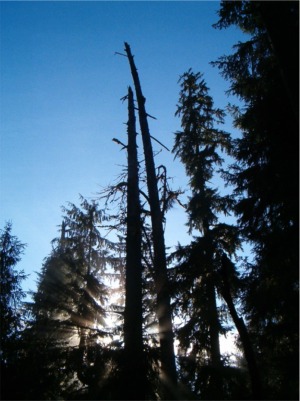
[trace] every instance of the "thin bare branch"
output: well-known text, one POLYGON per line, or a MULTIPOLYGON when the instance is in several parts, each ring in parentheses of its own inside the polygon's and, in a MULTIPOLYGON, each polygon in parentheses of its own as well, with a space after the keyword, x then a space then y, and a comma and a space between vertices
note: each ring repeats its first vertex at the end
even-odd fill
POLYGON ((114 55, 118 55, 123 56, 127 58, 127 55, 124 54, 119 52, 115 52, 114 55))
POLYGON ((128 145, 126 145, 119 140, 115 138, 114 138, 111 140, 122 146, 122 150, 128 147, 126 146, 128 145))
POLYGON ((150 136, 151 138, 162 146, 168 151, 170 152, 170 150, 158 140, 154 137, 151 135, 150 136))
MULTIPOLYGON (((157 120, 157 118, 147 113, 146 112, 146 116, 151 118, 157 120)), ((137 107, 135 107, 135 110, 139 111, 139 108, 137 107)))

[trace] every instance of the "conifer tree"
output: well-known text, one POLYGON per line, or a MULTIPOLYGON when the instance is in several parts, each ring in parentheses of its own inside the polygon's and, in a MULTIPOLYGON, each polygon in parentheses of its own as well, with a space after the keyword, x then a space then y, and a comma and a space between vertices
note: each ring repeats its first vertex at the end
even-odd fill
POLYGON ((0 244, 1 292, 0 296, 1 318, 1 360, 6 361, 5 352, 6 347, 5 345, 7 341, 16 336, 22 324, 20 311, 21 301, 25 294, 21 287, 21 283, 26 277, 23 271, 19 272, 14 268, 20 260, 26 244, 21 243, 17 237, 12 235, 12 223, 7 223, 1 233, 0 240, 0 244))
MULTIPOLYGON (((197 230, 201 235, 189 246, 184 249, 178 249, 177 256, 181 261, 180 271, 187 279, 189 295, 184 308, 192 307, 188 314, 189 318, 186 323, 179 331, 179 336, 182 342, 183 348, 187 348, 188 342, 184 337, 197 339, 192 341, 193 347, 192 353, 199 358, 203 351, 207 353, 211 379, 206 380, 211 384, 206 390, 202 387, 201 397, 219 399, 223 397, 222 388, 222 369, 223 365, 220 350, 219 335, 224 332, 221 323, 217 303, 217 292, 220 288, 219 274, 221 254, 233 255, 239 245, 237 231, 233 226, 218 222, 218 214, 228 212, 231 202, 228 196, 220 196, 216 189, 212 188, 211 183, 216 166, 221 165, 222 160, 217 151, 219 147, 228 152, 230 148, 230 135, 215 127, 223 121, 224 113, 219 109, 214 108, 212 99, 209 95, 207 86, 201 73, 194 73, 190 69, 180 77, 181 89, 179 103, 177 107, 176 115, 181 117, 181 125, 183 130, 176 132, 174 149, 175 156, 180 158, 185 165, 186 171, 190 178, 191 194, 187 206, 189 231, 197 230)), ((205 364, 205 359, 201 362, 205 364)))
POLYGON ((0 295, 1 334, 1 349, 0 353, 1 361, 1 399, 12 399, 16 393, 15 390, 15 382, 20 346, 20 337, 24 323, 24 309, 22 306, 22 301, 25 296, 25 293, 22 288, 22 282, 26 277, 24 271, 17 271, 16 266, 21 259, 25 246, 17 237, 12 234, 12 223, 8 222, 0 233, 0 286, 1 290, 0 295))
POLYGON ((251 337, 259 354, 259 362, 263 371, 265 393, 271 398, 298 399, 298 332, 299 310, 298 306, 299 262, 298 246, 299 168, 299 127, 298 122, 299 100, 298 94, 299 84, 299 3, 295 1, 273 2, 229 1, 221 3, 217 28, 223 29, 233 25, 247 33, 246 40, 235 45, 233 53, 219 58, 214 64, 218 66, 222 74, 230 83, 230 93, 239 97, 243 104, 241 108, 231 105, 235 126, 241 130, 241 137, 234 141, 234 155, 236 162, 230 172, 224 172, 224 176, 229 183, 234 186, 236 201, 235 212, 244 236, 253 245, 254 255, 253 263, 248 263, 245 278, 243 304, 246 317, 249 323, 251 337))
POLYGON ((103 341, 108 335, 105 325, 105 321, 107 301, 107 291, 104 279, 107 266, 110 262, 110 250, 114 245, 100 235, 99 226, 102 222, 103 213, 94 201, 90 202, 81 197, 81 207, 71 204, 63 209, 65 214, 61 229, 61 236, 53 241, 53 249, 51 255, 46 259, 41 272, 37 292, 33 295, 34 302, 31 307, 33 318, 27 337, 32 337, 36 344, 45 344, 47 349, 43 351, 38 346, 37 351, 44 354, 44 361, 39 362, 44 373, 41 377, 44 396, 49 396, 49 391, 58 396, 67 396, 75 398, 82 392, 88 397, 99 395, 100 390, 97 384, 105 369, 105 356, 103 356, 103 341), (55 390, 56 383, 44 381, 47 376, 57 377, 58 386, 55 390), (52 355, 56 355, 58 370, 54 370, 52 355))

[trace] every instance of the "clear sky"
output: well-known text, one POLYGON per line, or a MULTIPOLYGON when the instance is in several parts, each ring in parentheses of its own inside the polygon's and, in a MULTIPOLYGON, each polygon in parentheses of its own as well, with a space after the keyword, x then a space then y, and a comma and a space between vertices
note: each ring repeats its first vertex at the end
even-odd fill
MULTIPOLYGON (((34 289, 35 271, 39 271, 43 260, 51 251, 51 240, 56 237, 62 214, 60 207, 70 201, 79 205, 78 193, 89 198, 116 179, 126 161, 126 155, 112 140, 113 136, 126 142, 127 104, 120 101, 132 83, 127 58, 113 54, 122 51, 126 40, 131 46, 140 76, 148 113, 156 117, 157 121, 149 121, 152 134, 169 148, 173 146, 174 132, 180 128, 179 119, 174 117, 179 92, 178 77, 189 68, 203 72, 217 107, 224 108, 228 101, 225 91, 229 85, 209 63, 222 55, 232 53, 232 47, 243 35, 236 29, 220 31, 211 27, 218 19, 219 1, 172 2, 168 1, 117 2, 113 1, 71 2, 6 2, 0 1, 1 44, 0 49, 1 84, 0 201, 0 226, 2 230, 6 221, 13 221, 13 234, 28 246, 18 267, 31 275, 24 289, 34 289)), ((170 246, 187 240, 184 211, 176 207, 169 215, 165 240, 170 246)), ((173 155, 163 150, 156 162, 167 166, 169 176, 173 177, 173 188, 186 188, 187 182, 183 165, 173 159, 173 155)), ((158 151, 162 148, 154 143, 154 149, 158 151)))

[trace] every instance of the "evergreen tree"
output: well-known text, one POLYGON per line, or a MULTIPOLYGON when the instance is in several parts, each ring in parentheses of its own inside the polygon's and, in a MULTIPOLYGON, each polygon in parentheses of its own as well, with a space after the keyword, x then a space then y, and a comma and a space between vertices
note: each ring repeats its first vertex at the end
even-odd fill
POLYGON ((241 130, 242 136, 234 142, 234 156, 236 160, 232 172, 224 172, 224 176, 230 184, 234 185, 237 202, 235 208, 238 221, 244 235, 253 245, 255 256, 254 260, 248 264, 245 279, 244 309, 255 344, 260 356, 260 364, 264 374, 265 395, 272 399, 276 398, 293 399, 298 398, 298 213, 298 189, 299 181, 298 168, 299 152, 298 117, 299 103, 297 94, 299 86, 299 3, 295 1, 275 2, 230 1, 221 3, 220 19, 215 27, 224 28, 234 24, 248 34, 248 40, 235 46, 233 54, 221 57, 215 64, 219 67, 223 75, 230 83, 230 93, 238 96, 243 102, 242 109, 231 105, 235 126, 241 130))
POLYGON ((21 260, 21 256, 24 251, 25 244, 21 243, 17 237, 12 234, 12 223, 6 223, 6 224, 0 235, 0 301, 1 327, 1 399, 10 399, 14 398, 15 391, 16 365, 18 359, 20 346, 20 337, 24 324, 24 310, 22 306, 22 300, 25 296, 22 286, 22 282, 26 277, 23 271, 16 270, 17 263, 21 260))
POLYGON ((1 232, 0 241, 1 292, 0 295, 1 319, 1 360, 4 364, 6 360, 6 345, 8 345, 11 339, 16 338, 22 326, 21 306, 21 302, 25 295, 24 291, 22 290, 21 283, 26 277, 23 271, 18 272, 15 267, 21 259, 21 256, 24 251, 25 245, 19 241, 17 237, 12 235, 12 223, 7 223, 1 232))
MULTIPOLYGON (((221 379, 225 372, 220 352, 219 335, 225 332, 221 322, 222 318, 221 310, 217 305, 217 295, 221 295, 230 306, 229 311, 236 313, 232 299, 224 296, 224 280, 222 259, 228 260, 236 251, 240 245, 238 231, 235 227, 219 222, 219 214, 227 214, 231 207, 232 202, 229 196, 221 196, 211 185, 216 166, 221 165, 222 161, 217 148, 229 152, 231 146, 229 134, 215 127, 223 122, 224 113, 220 110, 214 108, 212 99, 208 93, 208 89, 202 75, 190 70, 180 77, 181 87, 180 97, 176 115, 181 116, 181 123, 183 130, 176 133, 175 144, 173 150, 185 165, 187 173, 190 177, 191 195, 187 204, 190 232, 194 229, 198 230, 202 235, 194 240, 190 246, 179 248, 175 254, 180 261, 177 270, 183 281, 179 287, 184 294, 179 300, 179 294, 175 295, 180 308, 188 317, 178 332, 182 350, 188 350, 192 345, 192 350, 189 355, 189 359, 194 358, 194 376, 203 378, 194 383, 194 387, 201 397, 216 399, 229 396, 225 389, 225 382, 221 379), (210 383, 209 387, 202 381, 205 373, 207 376, 206 383, 210 383), (204 372, 203 365, 208 365, 204 372), (202 364, 201 372, 197 371, 202 364)), ((231 295, 230 283, 236 279, 235 267, 231 263, 230 279, 227 283, 227 289, 231 295)))
POLYGON ((82 397, 97 398, 101 392, 100 380, 106 370, 110 357, 105 351, 103 344, 109 334, 105 327, 105 322, 107 302, 107 292, 104 279, 109 263, 115 261, 110 255, 110 250, 114 247, 111 242, 103 238, 99 231, 99 226, 102 222, 103 213, 94 201, 90 202, 82 198, 80 208, 71 203, 69 208, 64 208, 64 221, 62 225, 60 238, 53 241, 53 250, 51 254, 46 260, 40 275, 38 289, 34 296, 34 302, 32 306, 33 320, 29 333, 36 344, 48 344, 44 352, 44 362, 41 361, 43 389, 44 393, 49 397, 49 390, 54 397, 63 396, 75 399, 82 397), (57 376, 58 386, 54 394, 55 383, 44 383, 47 375, 57 376), (61 367, 56 371, 52 359, 52 354, 56 355, 56 367, 61 367))

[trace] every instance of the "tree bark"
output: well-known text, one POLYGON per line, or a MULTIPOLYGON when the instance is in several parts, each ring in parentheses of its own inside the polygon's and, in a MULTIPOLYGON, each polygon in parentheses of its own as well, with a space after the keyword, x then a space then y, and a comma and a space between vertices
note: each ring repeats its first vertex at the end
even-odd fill
POLYGON ((211 282, 211 278, 209 278, 209 282, 207 283, 209 299, 210 305, 209 304, 210 316, 210 326, 209 330, 210 336, 210 341, 211 351, 210 349, 211 357, 211 363, 214 368, 219 368, 221 365, 221 356, 219 338, 219 319, 218 315, 216 298, 215 287, 213 283, 211 282))
POLYGON ((222 260, 221 273, 222 271, 222 280, 223 284, 222 289, 222 295, 224 299, 227 304, 230 314, 238 331, 243 348, 245 358, 247 362, 249 374, 251 382, 252 391, 253 399, 258 400, 262 399, 262 392, 261 381, 255 355, 252 346, 248 331, 243 319, 239 317, 235 307, 231 293, 229 280, 228 275, 228 269, 227 264, 231 262, 227 258, 224 254, 222 260))
MULTIPOLYGON (((220 331, 220 325, 218 313, 217 304, 215 285, 215 279, 213 263, 213 245, 210 231, 209 224, 206 218, 203 218, 204 237, 207 237, 207 249, 206 249, 208 261, 211 267, 210 273, 206 283, 208 296, 209 320, 210 353, 211 365, 213 369, 210 388, 210 399, 223 399, 223 382, 221 369, 223 365, 221 360, 220 343, 219 337, 220 331)), ((201 192, 204 192, 204 184, 201 192)))
POLYGON ((127 148, 128 154, 128 175, 127 198, 127 225, 126 248, 126 281, 125 288, 126 294, 124 322, 125 363, 124 399, 133 400, 145 400, 146 380, 145 363, 143 349, 143 337, 142 324, 143 320, 142 309, 142 258, 141 211, 139 195, 138 160, 137 155, 135 119, 133 93, 129 86, 128 91, 128 144, 127 148))
POLYGON ((167 269, 162 213, 160 207, 152 146, 145 107, 145 98, 142 93, 139 78, 131 52, 130 46, 125 42, 125 50, 129 61, 131 72, 133 78, 138 105, 139 119, 142 137, 146 168, 148 192, 151 214, 154 256, 155 281, 157 296, 157 313, 159 325, 160 348, 161 356, 161 375, 164 388, 164 398, 167 399, 173 398, 172 390, 176 389, 177 379, 173 339, 172 316, 168 286, 167 269))

